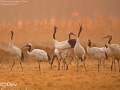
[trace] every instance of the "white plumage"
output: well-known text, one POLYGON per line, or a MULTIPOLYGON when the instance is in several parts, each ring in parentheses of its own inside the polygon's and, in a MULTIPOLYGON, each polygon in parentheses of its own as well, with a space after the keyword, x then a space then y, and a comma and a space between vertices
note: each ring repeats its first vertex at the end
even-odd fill
POLYGON ((57 41, 55 37, 55 36, 57 29, 56 25, 55 24, 54 29, 53 38, 55 47, 58 51, 62 52, 64 50, 74 48, 76 41, 73 39, 67 40, 60 42, 57 41))
POLYGON ((112 71, 113 63, 113 61, 115 65, 115 59, 117 59, 118 63, 119 71, 120 73, 120 67, 119 63, 120 55, 120 46, 116 44, 111 44, 112 36, 110 35, 107 36, 102 39, 107 38, 109 38, 108 43, 109 44, 107 44, 111 52, 112 58, 113 56, 111 68, 112 71))
POLYGON ((106 52, 102 49, 104 48, 92 47, 91 46, 91 42, 92 41, 88 40, 87 52, 93 59, 97 59, 98 61, 98 71, 99 73, 99 69, 101 61, 102 60, 104 60, 108 58, 106 52))
POLYGON ((55 24, 54 29, 53 37, 55 48, 61 53, 64 64, 65 65, 66 63, 67 67, 69 66, 67 65, 65 59, 67 55, 68 54, 69 54, 72 49, 73 51, 74 45, 75 47, 76 40, 74 39, 67 40, 60 42, 57 41, 55 37, 55 36, 57 29, 56 25, 55 24))
POLYGON ((27 54, 30 56, 34 57, 35 59, 38 63, 39 67, 39 72, 40 70, 40 62, 42 61, 51 63, 50 62, 51 58, 50 57, 44 50, 37 49, 33 49, 31 52, 31 49, 32 45, 30 44, 25 45, 28 47, 29 47, 27 51, 27 54))
MULTIPOLYGON (((59 51, 59 50, 55 48, 54 53, 54 54, 51 64, 52 65, 55 58, 56 57, 57 57, 58 63, 58 70, 60 70, 60 62, 62 58, 63 60, 63 62, 64 68, 66 63, 66 70, 68 70, 68 66, 73 59, 74 58, 70 56, 71 51, 72 53, 73 48, 62 50, 59 51), (69 63, 67 64, 65 60, 66 57, 71 57, 71 59, 69 63), (60 53, 60 51, 61 51, 61 52, 60 53)), ((75 41, 75 39, 71 39, 71 35, 77 36, 71 32, 70 31, 68 35, 70 41, 71 40, 75 41)), ((67 41, 67 40, 66 39, 66 41, 67 41)))
POLYGON ((112 53, 109 47, 105 44, 105 47, 101 47, 100 49, 101 51, 105 51, 106 52, 108 57, 112 57, 112 53))
POLYGON ((79 39, 80 34, 82 30, 82 26, 81 24, 78 35, 74 49, 74 52, 76 56, 77 62, 77 72, 78 70, 78 61, 80 58, 82 62, 83 60, 83 64, 86 71, 85 63, 86 55, 86 53, 84 49, 81 45, 79 39))
POLYGON ((15 57, 19 60, 21 67, 22 71, 23 70, 21 62, 22 61, 24 60, 24 56, 20 49, 13 45, 12 41, 14 33, 15 32, 11 31, 11 37, 9 45, 9 51, 10 53, 13 57, 13 64, 11 70, 12 70, 15 63, 14 57, 15 57))

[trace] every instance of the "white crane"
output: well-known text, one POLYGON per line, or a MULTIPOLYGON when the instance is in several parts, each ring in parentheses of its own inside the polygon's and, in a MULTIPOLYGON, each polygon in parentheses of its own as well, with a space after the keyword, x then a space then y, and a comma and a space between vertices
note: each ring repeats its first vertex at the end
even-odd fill
POLYGON ((111 44, 112 36, 113 35, 109 35, 105 37, 102 39, 107 38, 109 38, 108 43, 109 44, 107 44, 110 50, 113 57, 112 61, 111 70, 112 70, 113 64, 113 62, 115 66, 115 58, 118 62, 119 71, 120 73, 120 67, 119 63, 120 55, 120 46, 116 44, 111 44))
MULTIPOLYGON (((72 51, 75 45, 76 41, 75 39, 74 39, 67 40, 60 42, 56 40, 55 36, 57 29, 56 25, 54 25, 54 30, 53 37, 55 48, 61 53, 64 65, 65 65, 66 64, 67 66, 66 69, 67 67, 68 69, 68 64, 67 64, 66 63, 65 59, 67 55, 68 54, 72 51)), ((66 66, 64 66, 64 67, 65 67, 66 66)))
POLYGON ((22 61, 24 60, 24 56, 21 50, 15 46, 13 45, 12 41, 14 33, 15 32, 11 31, 11 36, 9 46, 9 51, 10 53, 13 57, 13 64, 11 70, 12 70, 15 64, 15 62, 14 58, 16 57, 18 59, 21 66, 22 71, 23 70, 21 62, 22 61))
MULTIPOLYGON (((62 53, 58 51, 55 47, 54 54, 52 59, 51 66, 52 66, 52 65, 56 56, 57 59, 58 60, 58 70, 60 70, 60 61, 61 61, 61 59, 63 59, 64 58, 64 54, 67 54, 66 57, 68 56, 68 57, 71 57, 71 59, 70 62, 67 64, 66 68, 68 70, 68 66, 73 59, 73 57, 72 56, 70 56, 70 54, 69 51, 66 51, 66 52, 62 53), (63 57, 63 58, 62 57, 63 57)), ((73 34, 73 32, 70 32, 68 33, 69 41, 71 39, 71 35, 77 36, 75 34, 73 34)), ((66 64, 66 61, 65 60, 63 61, 64 63, 63 64, 66 64)))
POLYGON ((33 49, 31 52, 31 49, 32 45, 30 43, 28 44, 24 47, 28 47, 27 54, 30 56, 34 57, 37 62, 38 62, 39 67, 39 71, 41 74, 40 66, 40 62, 44 61, 45 62, 49 62, 50 63, 51 58, 50 57, 44 50, 38 49, 33 49))
POLYGON ((113 63, 115 67, 115 72, 116 70, 116 68, 114 58, 114 54, 113 56, 112 52, 109 47, 105 44, 105 47, 99 48, 102 50, 106 52, 108 57, 110 57, 112 60, 111 70, 112 72, 113 63))
POLYGON ((53 38, 55 47, 58 51, 62 52, 63 50, 70 49, 74 48, 76 41, 75 39, 66 40, 61 42, 57 41, 55 37, 55 36, 57 29, 56 25, 55 24, 54 29, 53 38))
POLYGON ((109 47, 105 44, 105 47, 98 48, 102 51, 105 51, 106 52, 108 57, 112 57, 112 53, 109 47))
POLYGON ((97 59, 98 61, 98 71, 99 73, 99 69, 101 62, 101 60, 104 60, 108 58, 108 57, 105 51, 103 50, 100 49, 102 48, 95 47, 91 47, 91 43, 90 38, 88 41, 87 52, 93 59, 97 59))
POLYGON ((80 25, 79 23, 80 27, 78 35, 74 49, 74 51, 77 61, 77 73, 78 71, 78 65, 79 65, 78 61, 80 58, 83 63, 85 70, 86 71, 85 61, 86 57, 86 53, 84 49, 80 43, 79 39, 81 31, 82 31, 82 24, 80 25))

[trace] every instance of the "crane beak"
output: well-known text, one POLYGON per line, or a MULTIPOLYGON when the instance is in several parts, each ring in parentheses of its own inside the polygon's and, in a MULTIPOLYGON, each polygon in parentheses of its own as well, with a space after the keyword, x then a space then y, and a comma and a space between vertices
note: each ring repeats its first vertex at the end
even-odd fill
POLYGON ((108 38, 108 36, 104 37, 102 39, 108 38))
POLYGON ((71 34, 75 36, 77 35, 73 34, 71 34))

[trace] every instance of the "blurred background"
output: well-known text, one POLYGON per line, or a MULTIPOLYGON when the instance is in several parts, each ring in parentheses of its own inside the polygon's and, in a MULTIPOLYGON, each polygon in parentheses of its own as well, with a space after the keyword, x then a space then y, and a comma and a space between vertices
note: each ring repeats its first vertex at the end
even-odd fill
MULTIPOLYGON (((82 45, 87 46, 87 43, 88 39, 91 39, 92 43, 97 46, 104 46, 104 44, 108 41, 107 39, 103 40, 102 38, 110 33, 113 37, 112 43, 115 43, 120 44, 120 1, 118 0, 66 0, 19 0, 19 2, 12 2, 12 0, 1 0, 0 3, 0 49, 4 49, 4 50, 8 51, 8 47, 10 39, 10 31, 13 30, 14 32, 14 36, 13 41, 14 45, 20 48, 24 46, 28 43, 44 47, 54 48, 53 37, 52 39, 53 29, 53 23, 55 23, 58 28, 58 30, 56 34, 56 38, 58 41, 62 41, 68 39, 68 33, 71 31, 75 34, 77 35, 79 28, 79 23, 82 23, 83 27, 83 30, 80 37, 80 41, 82 45)), ((72 38, 77 38, 73 36, 72 38)))

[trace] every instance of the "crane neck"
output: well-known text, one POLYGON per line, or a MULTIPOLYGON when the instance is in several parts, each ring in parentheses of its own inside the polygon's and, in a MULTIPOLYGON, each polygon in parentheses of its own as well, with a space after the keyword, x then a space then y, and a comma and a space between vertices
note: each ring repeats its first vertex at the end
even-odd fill
POLYGON ((79 30, 78 37, 79 37, 82 30, 81 26, 79 30))
POLYGON ((91 41, 88 41, 88 46, 91 47, 91 41))
POLYGON ((13 38, 13 32, 11 35, 11 42, 13 38))
POLYGON ((12 43, 13 35, 13 33, 11 33, 10 43, 12 43))
POLYGON ((31 46, 29 46, 28 50, 30 53, 31 49, 31 46))
POLYGON ((13 33, 11 35, 10 41, 10 45, 12 45, 13 33))
POLYGON ((69 33, 69 40, 71 40, 71 35, 69 33))
POLYGON ((54 29, 53 37, 55 40, 56 29, 54 29))
POLYGON ((112 37, 111 35, 108 41, 108 44, 111 44, 112 37))
POLYGON ((105 43, 105 47, 108 48, 108 47, 105 43))

